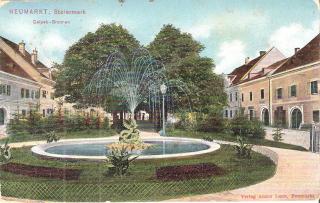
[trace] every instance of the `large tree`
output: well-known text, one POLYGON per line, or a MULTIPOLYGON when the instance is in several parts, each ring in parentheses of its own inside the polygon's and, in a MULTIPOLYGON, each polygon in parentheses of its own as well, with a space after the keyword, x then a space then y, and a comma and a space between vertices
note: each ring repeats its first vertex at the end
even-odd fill
MULTIPOLYGON (((57 71, 56 96, 70 95, 67 98, 69 102, 76 102, 80 103, 85 100, 83 93, 86 86, 94 74, 100 67, 102 63, 106 60, 106 56, 117 50, 128 56, 132 53, 132 50, 139 48, 140 45, 133 35, 120 25, 111 24, 107 25, 102 24, 94 33, 89 32, 77 42, 74 44, 67 50, 62 64, 56 65, 57 71)), ((93 99, 91 102, 93 103, 94 103, 93 99)))
MULTIPOLYGON (((193 39, 190 34, 181 32, 180 30, 169 24, 170 25, 164 25, 153 41, 149 44, 148 48, 154 57, 163 62, 167 70, 167 75, 169 79, 179 79, 187 85, 190 91, 190 99, 194 110, 207 113, 211 111, 219 111, 226 102, 226 96, 224 90, 224 86, 223 79, 213 72, 214 67, 214 63, 211 58, 201 57, 200 54, 204 47, 202 44, 193 39)), ((184 105, 185 100, 181 100, 181 105, 184 105)))

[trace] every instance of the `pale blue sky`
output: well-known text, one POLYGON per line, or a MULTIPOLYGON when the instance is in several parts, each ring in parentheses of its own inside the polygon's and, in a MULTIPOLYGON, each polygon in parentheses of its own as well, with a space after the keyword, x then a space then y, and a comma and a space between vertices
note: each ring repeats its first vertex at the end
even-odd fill
POLYGON ((243 63, 246 56, 253 58, 257 56, 259 51, 275 46, 286 55, 290 56, 293 52, 294 47, 300 47, 309 41, 318 33, 319 25, 319 13, 313 0, 155 0, 151 3, 147 0, 128 0, 122 5, 116 0, 74 0, 36 1, 0 3, 0 35, 16 42, 23 40, 27 43, 29 49, 36 47, 39 51, 40 57, 46 64, 50 65, 52 61, 61 62, 65 51, 69 46, 89 31, 94 31, 100 23, 119 23, 128 29, 143 45, 147 45, 159 31, 164 24, 172 24, 185 32, 189 32, 206 47, 201 55, 213 58, 217 66, 215 71, 219 73, 223 72, 227 73, 243 63), (9 14, 9 9, 32 8, 77 10, 86 9, 87 15, 66 15, 62 16, 52 15, 15 15, 9 14), (71 25, 34 25, 32 20, 69 20, 71 25))

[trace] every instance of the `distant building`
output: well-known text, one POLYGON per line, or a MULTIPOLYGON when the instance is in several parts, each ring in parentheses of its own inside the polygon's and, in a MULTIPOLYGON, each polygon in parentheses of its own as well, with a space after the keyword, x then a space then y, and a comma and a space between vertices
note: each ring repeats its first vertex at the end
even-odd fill
MULTIPOLYGON (((248 63, 248 66, 244 65, 236 69, 226 77, 230 84, 226 88, 229 94, 235 94, 235 89, 240 97, 241 102, 237 103, 236 108, 233 100, 229 99, 229 105, 224 111, 242 108, 249 118, 257 118, 262 121, 267 125, 279 123, 290 128, 300 128, 304 124, 310 124, 313 122, 319 122, 320 118, 320 92, 319 88, 320 78, 320 33, 317 36, 301 49, 296 48, 293 56, 286 58, 277 50, 273 48, 268 52, 260 56, 248 63), (267 60, 265 57, 269 54, 267 60)), ((230 113, 225 113, 225 117, 231 118, 230 113)))
POLYGON ((30 54, 26 49, 25 44, 23 41, 17 44, 0 36, 0 135, 5 134, 6 126, 12 116, 16 114, 26 116, 30 111, 30 109, 38 109, 43 116, 51 115, 56 107, 56 103, 54 100, 54 87, 55 83, 52 79, 50 69, 38 60, 38 52, 35 48, 30 54))
POLYGON ((224 118, 232 118, 236 116, 240 110, 244 108, 245 112, 252 117, 256 116, 253 106, 254 106, 253 102, 256 97, 258 90, 254 89, 248 91, 243 84, 259 77, 261 77, 261 75, 265 76, 272 70, 268 67, 276 62, 285 58, 285 56, 277 49, 274 47, 267 52, 261 50, 259 56, 251 60, 247 57, 243 65, 235 69, 229 74, 227 75, 226 80, 227 85, 225 89, 228 96, 228 106, 224 110, 224 118), (241 88, 245 88, 242 91, 241 88))

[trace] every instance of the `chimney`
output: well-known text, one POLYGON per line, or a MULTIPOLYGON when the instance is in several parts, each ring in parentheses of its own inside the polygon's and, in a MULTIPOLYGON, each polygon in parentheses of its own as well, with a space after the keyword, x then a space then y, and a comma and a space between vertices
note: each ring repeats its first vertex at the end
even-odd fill
POLYGON ((19 43, 19 52, 23 54, 24 56, 25 54, 25 44, 23 40, 19 43))
POLYGON ((32 64, 36 65, 36 64, 38 60, 38 51, 35 49, 34 49, 31 55, 31 58, 32 64))
POLYGON ((245 59, 245 64, 248 64, 250 60, 249 56, 248 58, 247 56, 245 59))
POLYGON ((295 50, 295 54, 301 49, 298 47, 293 50, 295 50))
POLYGON ((260 56, 264 55, 266 52, 267 51, 260 51, 260 56))

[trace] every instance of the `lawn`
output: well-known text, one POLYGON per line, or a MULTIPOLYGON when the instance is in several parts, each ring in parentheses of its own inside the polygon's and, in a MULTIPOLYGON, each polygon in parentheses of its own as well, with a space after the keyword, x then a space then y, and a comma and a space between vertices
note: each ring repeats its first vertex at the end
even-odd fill
POLYGON ((198 194, 202 194, 211 193, 239 188, 257 183, 272 177, 275 172, 275 165, 269 158, 257 153, 253 153, 252 159, 240 159, 236 157, 235 152, 232 146, 222 145, 220 149, 212 153, 189 157, 169 159, 149 160, 138 160, 134 162, 129 170, 130 174, 121 178, 105 176, 106 166, 104 162, 92 162, 88 161, 70 162, 66 162, 50 160, 44 160, 32 155, 30 148, 22 148, 12 149, 12 154, 13 158, 10 162, 39 166, 45 166, 61 168, 73 168, 82 170, 79 180, 73 181, 67 181, 28 177, 1 171, 2 195, 22 198, 59 201, 149 201, 163 200, 198 194), (179 181, 160 181, 155 178, 155 172, 156 168, 163 166, 195 164, 197 163, 213 163, 226 170, 226 174, 222 176, 215 176, 207 178, 179 181))
MULTIPOLYGON (((173 129, 175 130, 169 130, 167 133, 168 136, 179 137, 186 137, 202 139, 205 137, 211 137, 212 139, 219 140, 227 141, 236 142, 236 137, 230 134, 224 133, 208 132, 190 131, 178 129, 173 129)), ((288 144, 287 143, 277 142, 271 140, 263 139, 257 139, 251 138, 247 140, 248 143, 258 145, 274 147, 288 149, 303 151, 307 151, 306 149, 300 146, 288 144)))
MULTIPOLYGON (((57 132, 57 135, 59 135, 61 139, 83 138, 90 138, 107 137, 112 136, 117 134, 115 130, 111 129, 99 129, 101 130, 95 129, 86 129, 88 130, 74 131, 68 132, 70 131, 57 132)), ((9 143, 18 142, 32 141, 45 140, 45 135, 41 134, 34 135, 27 133, 20 134, 16 134, 16 135, 9 136, 9 143)))

